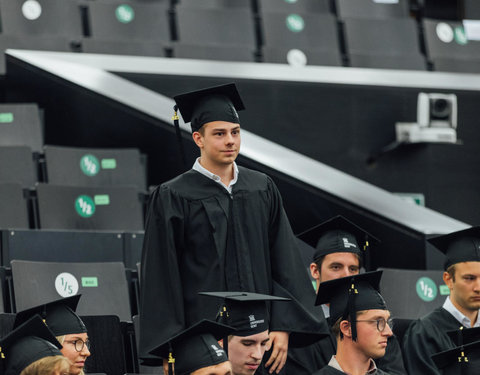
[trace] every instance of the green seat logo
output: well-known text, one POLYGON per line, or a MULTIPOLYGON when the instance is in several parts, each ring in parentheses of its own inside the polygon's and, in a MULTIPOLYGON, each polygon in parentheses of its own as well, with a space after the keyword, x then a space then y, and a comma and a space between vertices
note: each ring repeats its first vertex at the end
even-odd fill
POLYGON ((434 300, 437 296, 438 291, 435 282, 431 279, 427 277, 422 277, 417 281, 416 286, 416 291, 419 297, 424 301, 429 302, 434 300))
POLYGON ((305 26, 305 23, 303 19, 300 15, 296 14, 291 14, 287 16, 286 21, 286 25, 289 30, 293 32, 302 32, 305 26))
POLYGON ((99 173, 100 168, 100 164, 98 159, 93 155, 89 154, 83 156, 80 160, 80 167, 83 173, 88 176, 94 176, 99 173))
POLYGON ((124 4, 118 6, 115 11, 115 15, 118 21, 125 24, 132 22, 135 16, 135 13, 132 7, 128 5, 124 4))
POLYGON ((75 209, 78 214, 82 217, 87 218, 92 217, 95 211, 95 204, 92 198, 86 195, 80 195, 75 201, 75 209))
POLYGON ((457 27, 455 27, 454 32, 454 38, 456 42, 460 45, 465 45, 469 42, 468 41, 464 28, 461 26, 457 27))
POLYGON ((287 3, 292 4, 297 3, 298 0, 283 0, 287 3))

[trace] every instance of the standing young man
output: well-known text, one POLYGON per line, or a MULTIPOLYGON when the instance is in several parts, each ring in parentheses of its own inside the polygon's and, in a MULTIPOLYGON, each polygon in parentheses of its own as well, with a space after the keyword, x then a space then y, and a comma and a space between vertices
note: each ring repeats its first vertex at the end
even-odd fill
POLYGON ((315 333, 326 328, 303 306, 312 306, 313 290, 308 287, 308 278, 300 260, 294 237, 282 205, 282 199, 273 181, 264 174, 238 166, 235 161, 240 149, 240 123, 237 110, 245 109, 234 83, 176 96, 175 100, 185 122, 191 122, 193 140, 201 152, 192 169, 158 187, 151 195, 147 216, 141 268, 141 329, 140 356, 146 360, 152 360, 146 354, 160 342, 200 320, 216 315, 216 304, 212 301, 200 301, 197 292, 213 290, 248 291, 294 298, 297 307, 286 307, 276 302, 272 302, 269 345, 273 345, 269 371, 279 371, 285 364, 289 343, 295 343, 295 332, 315 333))
POLYGON ((386 350, 388 338, 393 335, 390 325, 390 314, 382 297, 379 292, 379 284, 382 272, 376 271, 329 281, 322 283, 319 288, 317 296, 317 304, 330 303, 332 330, 335 335, 337 343, 336 355, 333 356, 327 365, 313 375, 334 374, 365 375, 376 375, 387 374, 376 367, 375 360, 384 356, 386 350))
POLYGON ((456 346, 448 335, 448 331, 456 330, 460 328, 480 327, 480 321, 478 317, 480 306, 480 227, 474 227, 468 229, 429 239, 431 243, 446 255, 443 278, 450 291, 450 295, 446 299, 443 305, 424 317, 412 323, 406 332, 403 340, 404 356, 407 371, 412 374, 433 375, 441 374, 431 358, 433 354, 452 349, 456 346))

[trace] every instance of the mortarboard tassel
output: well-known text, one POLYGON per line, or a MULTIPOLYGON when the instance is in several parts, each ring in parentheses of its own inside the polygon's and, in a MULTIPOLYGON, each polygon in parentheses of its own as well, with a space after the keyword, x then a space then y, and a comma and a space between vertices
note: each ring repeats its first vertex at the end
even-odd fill
POLYGON ((370 261, 369 246, 368 236, 365 237, 365 242, 363 248, 363 252, 365 265, 365 269, 368 271, 370 271, 371 267, 370 261))
POLYGON ((356 294, 358 294, 358 290, 355 287, 354 281, 352 279, 352 283, 350 288, 348 297, 347 308, 348 314, 350 318, 352 335, 352 340, 355 341, 357 340, 357 332, 356 321, 355 323, 356 317, 355 304, 356 294))
POLYGON ((168 364, 168 375, 174 375, 173 366, 174 362, 175 364, 175 359, 173 356, 171 343, 169 343, 169 347, 168 364))
POLYGON ((179 123, 178 110, 178 106, 174 104, 174 115, 172 118, 174 124, 177 140, 179 146, 182 162, 185 169, 187 169, 186 157, 185 154, 179 123))

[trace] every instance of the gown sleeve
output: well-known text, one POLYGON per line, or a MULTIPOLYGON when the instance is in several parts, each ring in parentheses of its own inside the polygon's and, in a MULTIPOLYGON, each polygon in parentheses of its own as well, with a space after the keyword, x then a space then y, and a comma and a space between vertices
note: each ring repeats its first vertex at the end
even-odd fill
POLYGON ((147 353, 184 328, 185 324, 183 296, 178 260, 183 248, 184 217, 182 199, 166 186, 161 186, 153 192, 148 205, 140 274, 140 351, 139 356, 145 365, 160 365, 160 359, 147 353))
POLYGON ((282 200, 279 192, 272 180, 268 178, 268 187, 270 198, 270 210, 269 233, 270 253, 272 273, 272 294, 277 296, 290 298, 292 301, 288 303, 282 302, 273 302, 270 325, 270 331, 283 331, 290 332, 289 347, 300 347, 312 344, 328 334, 328 326, 325 320, 321 321, 315 316, 314 309, 315 293, 309 280, 307 272, 303 265, 297 244, 286 214, 284 210, 282 200))

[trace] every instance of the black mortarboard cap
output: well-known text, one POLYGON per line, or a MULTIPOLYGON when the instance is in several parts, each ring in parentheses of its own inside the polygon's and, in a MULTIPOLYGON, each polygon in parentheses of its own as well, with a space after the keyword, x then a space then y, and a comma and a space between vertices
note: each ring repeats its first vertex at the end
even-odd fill
POLYGON ((458 330, 447 331, 447 334, 455 344, 457 346, 461 346, 465 344, 469 344, 473 342, 480 341, 480 327, 471 328, 467 328, 460 326, 458 330))
POLYGON ((82 333, 87 332, 86 326, 81 319, 75 312, 81 295, 77 295, 57 300, 37 306, 18 312, 15 319, 14 328, 18 326, 36 314, 40 315, 52 332, 57 336, 68 334, 82 333))
POLYGON ((0 340, 0 350, 5 367, 5 375, 18 375, 28 366, 32 363, 42 358, 50 356, 63 355, 60 351, 62 347, 53 334, 38 315, 35 315, 0 340))
POLYGON ((480 263, 480 227, 472 227, 467 229, 428 239, 428 241, 432 244, 446 256, 446 260, 444 266, 445 270, 449 268, 451 265, 462 262, 476 261, 480 263))
POLYGON ((461 346, 432 355, 431 357, 438 369, 442 371, 443 374, 454 375, 476 375, 480 374, 480 341, 475 342, 461 346))
POLYGON ((242 292, 201 292, 200 295, 215 297, 223 299, 223 303, 220 309, 217 317, 217 321, 230 326, 236 329, 235 336, 248 336, 263 332, 269 329, 269 312, 267 302, 272 301, 290 301, 290 299, 262 294, 242 292))
POLYGON ((218 340, 229 335, 236 330, 231 327, 208 320, 203 320, 170 338, 169 340, 161 344, 149 353, 164 358, 168 358, 169 362, 174 363, 175 369, 175 375, 185 375, 202 368, 219 364, 228 360, 226 353, 219 344, 218 340))
POLYGON ((204 124, 213 121, 224 121, 234 123, 239 123, 239 119, 237 111, 243 110, 245 107, 234 83, 212 87, 175 96, 174 99, 185 123, 191 122, 192 132, 198 131, 204 124))
POLYGON ((371 243, 379 243, 380 241, 372 235, 343 216, 338 215, 303 232, 297 235, 298 238, 316 248, 313 258, 313 262, 319 259, 319 258, 328 254, 340 252, 348 252, 361 255, 366 251, 371 243))
MULTIPOLYGON (((377 309, 386 310, 387 308, 385 301, 379 292, 379 287, 380 281, 383 271, 375 271, 327 281, 321 283, 319 287, 315 305, 330 303, 330 318, 333 325, 339 318, 347 320, 350 319, 354 320, 358 311, 377 309)), ((355 321, 351 321, 352 333, 352 339, 357 340, 355 321)))

